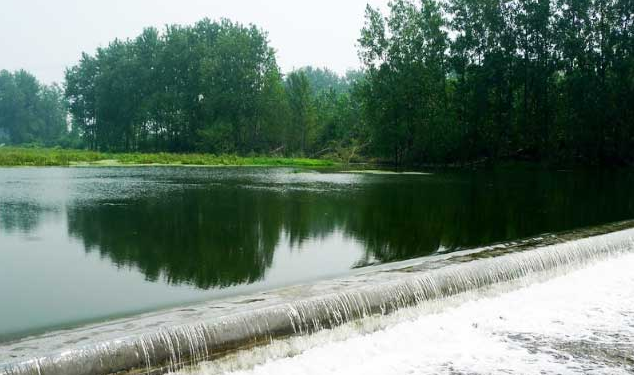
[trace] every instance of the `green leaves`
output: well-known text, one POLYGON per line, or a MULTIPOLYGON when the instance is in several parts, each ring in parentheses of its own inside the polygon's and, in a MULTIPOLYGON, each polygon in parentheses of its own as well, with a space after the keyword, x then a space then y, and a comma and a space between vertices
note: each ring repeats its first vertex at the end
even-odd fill
POLYGON ((366 20, 358 41, 363 70, 341 76, 325 68, 303 67, 283 77, 265 31, 251 25, 205 19, 192 26, 170 25, 161 31, 148 27, 134 40, 115 40, 92 55, 83 54, 79 63, 66 71, 65 102, 58 86, 45 87, 27 72, 0 72, 0 143, 55 143, 78 146, 105 151, 150 151, 278 154, 338 157, 346 161, 362 154, 401 163, 453 163, 477 160, 524 159, 540 161, 598 163, 634 163, 634 3, 629 0, 393 0, 387 15, 369 6, 366 10, 366 20), (72 116, 72 132, 67 132, 66 109, 72 116))
POLYGON ((630 0, 528 0, 524 1, 478 0, 396 0, 391 3, 389 16, 368 7, 360 41, 360 55, 368 73, 368 80, 362 91, 364 113, 371 130, 373 151, 380 156, 412 163, 440 163, 487 159, 525 159, 556 162, 617 163, 634 162, 630 149, 634 146, 634 119, 630 108, 634 108, 633 35, 634 9, 630 0))
POLYGON ((78 65, 67 71, 67 95, 74 121, 89 146, 94 149, 113 151, 165 150, 173 151, 218 150, 244 153, 266 147, 267 140, 262 135, 262 128, 277 120, 269 117, 263 105, 273 105, 282 99, 279 92, 271 88, 280 85, 281 79, 273 51, 268 45, 266 34, 254 26, 245 26, 226 20, 215 22, 205 19, 192 26, 168 26, 161 34, 155 29, 146 29, 137 39, 124 41, 115 40, 107 47, 98 50, 95 56, 85 55, 78 65))
POLYGON ((429 157, 444 133, 445 121, 449 116, 447 104, 447 74, 446 51, 449 43, 440 7, 435 1, 423 1, 418 5, 408 0, 397 0, 390 4, 391 14, 384 19, 378 11, 368 8, 366 15, 366 25, 362 33, 360 54, 365 62, 368 73, 368 82, 362 94, 367 122, 371 129, 374 151, 379 155, 391 158, 396 163, 429 157))
POLYGON ((3 69, 0 73, 0 144, 32 144, 51 145, 61 141, 67 134, 66 113, 66 107, 60 87, 56 85, 47 86, 40 84, 34 76, 22 70, 11 73, 3 69))

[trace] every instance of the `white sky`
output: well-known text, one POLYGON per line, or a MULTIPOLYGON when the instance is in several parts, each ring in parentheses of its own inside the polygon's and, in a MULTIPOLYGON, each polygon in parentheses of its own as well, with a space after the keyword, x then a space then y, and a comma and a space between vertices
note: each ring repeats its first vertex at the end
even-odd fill
POLYGON ((145 26, 154 26, 162 29, 165 24, 191 24, 205 17, 212 19, 226 18, 244 23, 253 23, 269 32, 270 43, 277 51, 278 63, 285 72, 297 67, 308 65, 328 67, 342 74, 346 69, 359 67, 356 45, 364 20, 363 16, 366 4, 385 9, 389 0, 100 0, 0 0, 0 69, 14 70, 25 69, 33 73, 44 83, 61 82, 65 68, 75 64, 83 51, 93 54, 97 47, 106 45, 115 38, 132 38, 139 34, 145 26))

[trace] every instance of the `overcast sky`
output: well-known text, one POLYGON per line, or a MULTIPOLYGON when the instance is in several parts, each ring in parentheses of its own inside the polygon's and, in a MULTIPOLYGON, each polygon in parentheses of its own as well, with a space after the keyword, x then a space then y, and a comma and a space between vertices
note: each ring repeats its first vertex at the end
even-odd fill
POLYGON ((367 3, 385 9, 388 0, 102 0, 0 0, 0 69, 14 70, 25 69, 33 73, 43 82, 62 81, 64 69, 76 63, 83 51, 93 54, 97 47, 106 45, 115 38, 132 38, 139 34, 144 27, 151 26, 161 28, 166 24, 191 24, 205 17, 216 19, 224 17, 244 23, 253 23, 268 31, 271 44, 277 51, 278 62, 285 72, 304 65, 326 66, 340 73, 359 66, 356 48, 356 41, 363 23, 364 10, 367 3))

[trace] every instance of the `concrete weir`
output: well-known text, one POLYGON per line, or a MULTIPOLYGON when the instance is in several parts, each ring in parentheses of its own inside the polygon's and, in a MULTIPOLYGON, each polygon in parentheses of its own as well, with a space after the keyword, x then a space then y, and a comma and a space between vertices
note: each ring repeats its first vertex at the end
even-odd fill
POLYGON ((0 345, 0 371, 0 375, 96 375, 148 373, 161 374, 204 361, 208 361, 233 351, 267 343, 275 339, 317 331, 376 314, 388 314, 396 310, 496 284, 518 281, 530 276, 551 277, 602 259, 634 251, 634 221, 615 224, 536 238, 522 241, 357 270, 355 274, 345 278, 261 293, 251 296, 211 302, 194 306, 155 313, 32 337, 0 345))

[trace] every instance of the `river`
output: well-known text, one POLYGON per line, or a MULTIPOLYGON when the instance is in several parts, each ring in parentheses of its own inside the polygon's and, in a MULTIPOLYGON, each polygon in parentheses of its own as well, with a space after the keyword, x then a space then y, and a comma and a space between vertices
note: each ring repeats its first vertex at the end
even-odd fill
POLYGON ((312 170, 289 168, 104 167, 100 168, 0 168, 0 294, 3 300, 0 312, 0 342, 32 334, 155 310, 344 276, 364 266, 410 259, 560 231, 634 218, 634 174, 623 171, 559 171, 525 170, 437 171, 426 174, 380 174, 338 170, 312 170))

